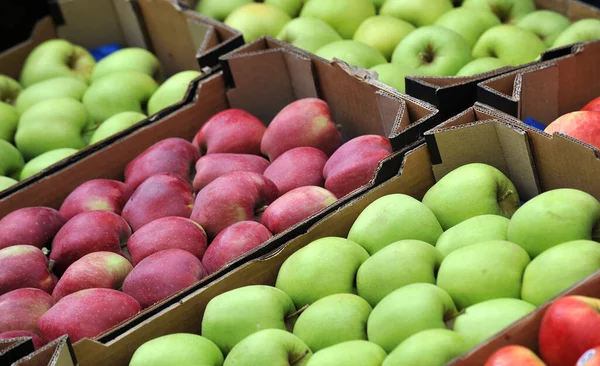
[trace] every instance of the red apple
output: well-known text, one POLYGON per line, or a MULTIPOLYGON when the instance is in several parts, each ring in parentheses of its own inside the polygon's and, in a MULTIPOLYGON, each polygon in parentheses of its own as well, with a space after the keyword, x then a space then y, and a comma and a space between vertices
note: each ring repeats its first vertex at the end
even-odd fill
POLYGON ((112 289, 97 288, 82 290, 66 296, 59 301, 39 319, 38 326, 42 339, 49 342, 67 333, 72 343, 84 338, 92 338, 97 336, 125 320, 137 314, 141 309, 140 304, 130 296, 122 292, 112 289))
POLYGON ((191 253, 199 259, 202 258, 207 247, 207 237, 203 228, 196 222, 186 218, 180 217, 165 217, 153 221, 143 226, 131 236, 127 244, 128 250, 132 257, 132 262, 136 265, 145 258, 159 251, 167 249, 182 249, 191 253))
POLYGON ((157 252, 143 259, 126 278, 123 284, 123 292, 131 296, 139 302, 143 308, 149 307, 155 303, 191 286, 205 276, 205 272, 199 259, 195 256, 187 251, 180 249, 169 249, 157 252))
POLYGON ((234 224, 228 227, 219 233, 211 243, 202 259, 202 264, 209 275, 216 272, 233 260, 242 256, 246 253, 259 246, 272 237, 271 233, 266 227, 259 223, 254 221, 243 221, 234 224))
POLYGON ((0 339, 8 339, 21 338, 25 337, 27 338, 31 338, 35 350, 36 350, 44 346, 46 343, 37 334, 27 331, 17 330, 15 331, 11 331, 0 333, 0 339))
POLYGON ((373 178, 380 161, 388 156, 392 153, 392 147, 390 142, 387 138, 376 135, 365 135, 353 139, 347 142, 338 149, 330 158, 325 165, 323 170, 323 174, 325 178, 325 188, 332 192, 336 197, 340 198, 357 189, 369 183, 373 178))
POLYGON ((119 289, 126 277, 133 268, 131 264, 126 258, 121 255, 111 252, 100 251, 88 254, 79 259, 69 266, 58 282, 52 294, 55 300, 59 300, 65 296, 84 289, 95 288, 106 288, 119 289))
POLYGON ((251 154, 260 155, 260 151, 261 140, 266 129, 264 123, 246 111, 238 109, 229 109, 216 114, 209 119, 198 132, 193 141, 194 144, 207 154, 220 153, 228 153, 251 154))
POLYGON ((600 148, 600 112, 596 111, 577 111, 563 115, 548 125, 544 131, 550 134, 561 133, 582 141, 591 145, 597 148, 600 148))
POLYGON ((159 218, 170 216, 189 217, 192 211, 194 200, 190 184, 182 179, 178 176, 171 173, 155 175, 147 179, 138 187, 124 207, 122 215, 135 231, 144 225, 159 218))
POLYGON ((205 156, 199 159, 196 164, 196 175, 193 182, 194 191, 199 191, 215 179, 226 174, 238 171, 247 171, 262 174, 269 165, 269 161, 257 155, 245 154, 214 153, 205 156))
POLYGON ((600 344, 600 299, 578 296, 567 296, 557 300, 549 306, 544 315, 541 324, 539 334, 539 348, 542 358, 551 366, 570 366, 575 365, 580 356, 586 351, 600 344))
POLYGON ((584 111, 596 111, 600 112, 600 97, 597 97, 591 101, 580 110, 584 111))
POLYGON ((95 252, 107 251, 123 255, 121 248, 124 246, 131 234, 131 229, 127 223, 123 218, 112 212, 108 211, 86 211, 75 216, 64 225, 54 238, 50 255, 50 259, 55 263, 53 268, 56 273, 61 274, 73 263, 87 254, 95 252))
POLYGON ((148 178, 154 175, 164 173, 172 173, 187 181, 191 180, 191 170, 195 163, 200 158, 200 154, 197 148, 189 142, 181 138, 168 138, 156 143, 147 149, 128 164, 125 169, 125 183, 134 190, 144 181, 148 178))
POLYGON ((15 245, 0 250, 0 295, 21 288, 38 288, 50 294, 55 287, 55 279, 48 268, 48 259, 40 249, 29 245, 15 245))
POLYGON ((575 366, 600 366, 600 347, 596 347, 589 350, 584 353, 578 360, 575 366))
POLYGON ((201 190, 197 195, 191 218, 202 226, 210 238, 214 238, 224 229, 238 222, 252 220, 255 215, 255 211, 274 201, 279 194, 275 184, 260 174, 249 172, 234 172, 218 178, 213 181, 201 190))
POLYGON ((54 299, 48 293, 36 288, 21 288, 6 293, 0 297, 0 333, 19 330, 32 332, 37 334, 38 330, 37 323, 39 318, 54 305, 54 299))
POLYGON ((304 98, 296 101, 283 108, 272 120, 264 134, 261 144, 261 150, 272 162, 285 152, 294 148, 306 146, 319 149, 329 156, 342 144, 342 138, 336 126, 332 121, 328 104, 324 101, 316 98, 304 98))
POLYGON ((49 247, 53 238, 66 221, 65 217, 57 211, 51 208, 43 207, 29 207, 14 211, 4 217, 0 222, 0 249, 15 245, 20 245, 25 244, 34 246, 38 248, 49 247))
POLYGON ((262 224, 268 228, 274 234, 278 234, 308 218, 337 201, 337 198, 330 192, 323 188, 315 186, 305 186, 293 190, 280 197, 267 207, 262 216, 262 224))
POLYGON ((534 352, 525 347, 517 345, 509 345, 501 348, 494 353, 486 362, 484 366, 545 366, 544 362, 542 362, 534 352))
POLYGON ((96 210, 104 210, 113 212, 120 215, 125 204, 132 194, 132 190, 128 186, 121 182, 115 180, 101 179, 95 179, 83 183, 70 193, 61 206, 60 212, 67 220, 82 212, 96 210))
POLYGON ((328 158, 326 154, 320 150, 312 147, 298 147, 287 151, 282 154, 276 159, 272 163, 264 172, 264 176, 273 181, 279 189, 280 195, 284 194, 296 188, 304 186, 323 186, 324 180, 322 172, 328 158))

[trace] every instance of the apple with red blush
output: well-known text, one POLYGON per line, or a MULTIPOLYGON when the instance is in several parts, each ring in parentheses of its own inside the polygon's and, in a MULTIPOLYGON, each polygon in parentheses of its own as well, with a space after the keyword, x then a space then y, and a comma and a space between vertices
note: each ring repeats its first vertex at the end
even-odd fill
POLYGON ((600 149, 600 111, 575 111, 561 116, 546 127, 545 132, 550 134, 561 133, 584 142, 600 149))
POLYGON ((195 192, 199 191, 211 182, 217 178, 230 173, 240 171, 247 171, 262 174, 269 165, 269 161, 258 155, 246 154, 218 153, 212 153, 204 156, 197 161, 195 166, 196 174, 192 184, 195 192))
POLYGON ((80 185, 68 195, 61 205, 59 212, 68 220, 80 213, 87 211, 98 210, 103 210, 113 212, 120 215, 125 204, 130 197, 133 191, 125 184, 116 180, 102 179, 95 179, 86 182, 80 185))
POLYGON ((487 360, 484 366, 517 366, 515 365, 524 366, 546 366, 544 362, 532 351, 525 347, 517 345, 509 345, 501 348, 494 353, 487 360))
POLYGON ((31 245, 40 249, 45 247, 49 248, 53 238, 59 230, 67 221, 63 215, 54 209, 46 207, 28 207, 13 211, 0 220, 0 249, 15 245, 31 245))
POLYGON ((583 111, 596 111, 600 112, 600 97, 598 97, 592 100, 581 109, 583 111))
POLYGON ((52 275, 48 267, 48 259, 39 248, 29 245, 15 245, 0 250, 0 295, 22 288, 36 288, 50 294, 54 289, 56 281, 56 277, 52 275))
POLYGON ((37 334, 38 330, 37 323, 40 317, 54 305, 55 301, 48 293, 36 288, 21 288, 6 293, 0 297, 0 333, 19 330, 32 332, 37 334))
POLYGON ((325 165, 328 159, 327 155, 319 149, 311 147, 298 147, 285 152, 278 157, 268 166, 264 172, 264 176, 273 181, 278 188, 281 196, 282 195, 296 188, 304 186, 323 186, 324 180, 322 172, 325 165))

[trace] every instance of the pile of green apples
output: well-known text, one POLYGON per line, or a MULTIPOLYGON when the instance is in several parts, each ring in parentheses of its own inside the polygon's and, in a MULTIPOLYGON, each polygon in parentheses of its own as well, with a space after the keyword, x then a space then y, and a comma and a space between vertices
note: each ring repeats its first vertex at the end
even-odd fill
POLYGON ((184 71, 174 75, 160 85, 164 78, 160 62, 151 52, 140 48, 125 48, 115 52, 97 62, 86 49, 62 39, 54 39, 45 42, 34 48, 25 61, 18 81, 0 73, 0 191, 5 189, 88 146, 102 140, 181 100, 192 80, 201 74, 196 71, 184 71))
POLYGON ((600 244, 595 241, 600 214, 600 201, 585 192, 573 189, 557 189, 540 194, 522 205, 515 185, 499 170, 486 164, 472 163, 455 169, 430 188, 421 201, 405 194, 391 194, 377 199, 363 210, 352 225, 346 237, 325 237, 312 242, 291 255, 280 267, 274 286, 254 285, 234 289, 212 298, 204 311, 201 334, 173 334, 151 340, 137 349, 129 365, 200 364, 234 366, 258 365, 359 366, 440 366, 465 353, 600 268, 600 244))
POLYGON ((379 74, 379 80, 401 91, 405 91, 405 76, 412 75, 437 76, 471 76, 507 66, 516 66, 534 61, 547 49, 600 38, 600 19, 585 19, 572 23, 564 16, 551 10, 537 10, 533 0, 466 0, 462 1, 442 0, 265 0, 263 4, 250 0, 199 0, 196 10, 241 31, 246 41, 250 42, 262 36, 275 37, 329 60, 335 57, 352 65, 374 70, 379 74))

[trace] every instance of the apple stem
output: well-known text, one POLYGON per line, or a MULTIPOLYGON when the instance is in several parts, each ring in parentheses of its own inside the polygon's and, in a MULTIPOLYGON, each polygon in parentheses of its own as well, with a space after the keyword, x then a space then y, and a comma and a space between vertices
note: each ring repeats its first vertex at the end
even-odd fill
POLYGON ((263 213, 264 213, 264 212, 267 208, 269 206, 265 205, 255 210, 255 215, 259 215, 263 213))
POLYGON ((341 131, 343 127, 341 124, 337 124, 335 125, 338 131, 341 131))
POLYGON ((287 316, 286 319, 289 319, 294 317, 302 313, 303 311, 307 309, 309 305, 307 304, 305 305, 299 309, 292 313, 287 316))
POLYGON ((55 265, 55 261, 53 260, 49 260, 48 268, 50 272, 51 271, 52 271, 55 265))
POLYGON ((500 201, 504 201, 505 200, 511 196, 515 193, 513 190, 509 189, 510 190, 505 191, 499 199, 500 201))
POLYGON ((303 354, 298 357, 298 358, 291 361, 290 364, 293 365, 294 365, 300 361, 308 355, 310 351, 309 349, 306 349, 303 354))
POLYGON ((454 313, 449 317, 445 319, 445 321, 449 321, 454 319, 461 315, 466 313, 466 308, 464 308, 459 311, 455 313, 454 313))

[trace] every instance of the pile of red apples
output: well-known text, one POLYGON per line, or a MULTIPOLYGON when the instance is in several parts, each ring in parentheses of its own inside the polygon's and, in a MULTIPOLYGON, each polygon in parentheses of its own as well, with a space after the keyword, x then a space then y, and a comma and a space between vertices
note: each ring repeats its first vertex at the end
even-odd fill
POLYGON ((12 212, 0 221, 0 338, 30 336, 37 347, 67 333, 73 343, 80 339, 95 337, 146 308, 194 284, 282 232, 320 211, 371 180, 381 160, 390 155, 393 150, 388 139, 374 135, 359 136, 343 144, 342 137, 331 117, 327 103, 314 97, 295 101, 282 109, 268 125, 243 110, 229 109, 216 114, 204 124, 192 142, 179 138, 168 138, 154 144, 126 166, 123 182, 104 179, 91 180, 77 187, 64 201, 58 211, 47 207, 29 207, 12 212))

